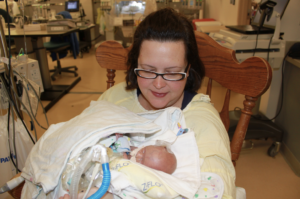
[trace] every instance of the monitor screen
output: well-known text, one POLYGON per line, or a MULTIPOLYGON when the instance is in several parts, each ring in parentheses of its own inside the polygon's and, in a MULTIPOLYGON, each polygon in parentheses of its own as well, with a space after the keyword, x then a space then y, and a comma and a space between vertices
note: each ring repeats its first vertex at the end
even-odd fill
MULTIPOLYGON (((268 20, 266 16, 266 18, 263 26, 269 28, 274 28, 275 30, 276 22, 276 15, 275 17, 276 12, 280 14, 281 17, 281 19, 287 6, 290 0, 271 0, 277 3, 275 7, 273 8, 273 12, 270 19, 268 20)), ((258 25, 261 15, 262 14, 258 11, 257 10, 255 17, 254 17, 252 25, 258 25)), ((261 3, 263 3, 267 1, 268 0, 262 0, 261 3)))
POLYGON ((65 3, 65 10, 69 12, 78 12, 79 10, 79 1, 68 1, 66 2, 65 3))

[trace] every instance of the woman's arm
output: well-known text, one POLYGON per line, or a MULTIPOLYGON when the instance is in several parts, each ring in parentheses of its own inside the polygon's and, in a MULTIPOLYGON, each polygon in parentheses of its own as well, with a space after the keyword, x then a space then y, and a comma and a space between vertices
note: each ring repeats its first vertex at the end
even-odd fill
POLYGON ((216 109, 209 103, 197 101, 192 102, 192 104, 184 110, 184 114, 187 125, 187 127, 191 128, 194 130, 198 147, 200 158, 204 158, 204 162, 201 168, 201 172, 212 172, 217 174, 223 179, 225 187, 224 192, 223 198, 231 199, 235 198, 235 170, 233 165, 231 161, 230 148, 230 144, 228 135, 216 109))

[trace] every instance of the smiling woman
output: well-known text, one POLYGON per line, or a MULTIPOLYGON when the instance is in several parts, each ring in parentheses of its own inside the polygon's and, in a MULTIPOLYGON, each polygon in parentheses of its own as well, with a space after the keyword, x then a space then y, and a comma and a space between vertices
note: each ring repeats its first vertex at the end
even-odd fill
MULTIPOLYGON (((167 74, 177 72, 183 72, 186 70, 185 49, 183 41, 171 42, 161 42, 157 41, 145 40, 141 46, 140 55, 138 59, 138 68, 155 72, 167 74)), ((178 81, 166 81, 162 76, 158 76, 153 79, 145 78, 138 75, 137 81, 142 94, 138 96, 139 101, 144 108, 148 110, 155 110, 164 108, 172 106, 180 108, 183 100, 183 93, 186 83, 186 78, 182 79, 178 81)))
POLYGON ((182 110, 187 126, 194 130, 200 157, 204 159, 203 165, 201 167, 201 172, 209 172, 217 174, 223 179, 224 185, 224 191, 223 198, 235 198, 235 171, 231 159, 228 135, 216 109, 211 105, 209 97, 202 94, 196 94, 200 87, 205 71, 198 54, 198 49, 192 25, 186 18, 170 8, 166 8, 150 14, 140 23, 135 32, 133 44, 128 54, 127 64, 128 68, 127 72, 126 81, 112 87, 102 94, 99 100, 108 101, 120 106, 124 107, 133 112, 138 113, 164 109, 170 107, 177 107, 182 110))

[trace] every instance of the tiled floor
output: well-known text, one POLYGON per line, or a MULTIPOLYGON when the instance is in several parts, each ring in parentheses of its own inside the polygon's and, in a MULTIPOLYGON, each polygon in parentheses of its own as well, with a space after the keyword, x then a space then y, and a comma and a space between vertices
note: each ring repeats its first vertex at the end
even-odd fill
MULTIPOLYGON (((267 148, 271 145, 272 141, 254 140, 255 145, 253 150, 243 150, 237 163, 236 171, 237 175, 236 185, 246 189, 247 199, 265 199, 269 198, 280 199, 293 199, 300 198, 300 178, 295 175, 285 161, 280 152, 274 159, 267 155, 267 148)), ((90 101, 98 99, 101 93, 106 90, 106 70, 101 68, 97 63, 94 55, 94 51, 91 49, 89 54, 83 54, 83 58, 79 58, 75 60, 70 56, 61 60, 62 66, 70 66, 76 64, 78 68, 79 75, 82 79, 73 89, 53 106, 47 113, 49 124, 53 124, 69 120, 82 112, 85 108, 89 106, 90 101)), ((217 110, 221 110, 223 97, 226 91, 219 84, 214 84, 215 92, 212 93, 212 99, 217 110)), ((232 92, 232 98, 230 104, 230 110, 242 106, 243 97, 232 92)), ((63 74, 52 84, 67 84, 72 82, 76 78, 70 74, 63 74)), ((42 126, 46 126, 46 121, 39 107, 37 117, 42 126)), ((118 71, 115 79, 117 83, 123 81, 125 76, 124 71, 118 71)), ((46 131, 37 126, 38 138, 46 131)), ((52 68, 56 63, 48 59, 49 67, 52 68)), ((199 92, 205 92, 206 79, 202 87, 199 92)), ((49 102, 41 102, 45 105, 49 102)))

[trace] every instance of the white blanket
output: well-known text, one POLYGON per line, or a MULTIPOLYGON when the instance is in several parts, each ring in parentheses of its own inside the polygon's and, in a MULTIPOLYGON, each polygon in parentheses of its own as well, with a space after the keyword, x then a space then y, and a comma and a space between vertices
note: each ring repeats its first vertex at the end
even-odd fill
MULTIPOLYGON (((25 164, 23 171, 22 176, 27 179, 22 192, 22 198, 57 198, 65 193, 61 188, 60 177, 65 167, 68 160, 76 156, 83 150, 96 144, 100 139, 115 133, 130 133, 132 138, 142 142, 142 145, 151 145, 157 140, 166 141, 170 143, 178 162, 176 171, 171 175, 145 167, 145 166, 132 162, 130 162, 150 172, 169 190, 176 192, 171 194, 174 199, 175 195, 190 198, 198 197, 197 192, 199 192, 201 178, 200 175, 200 165, 199 156, 195 139, 192 132, 177 137, 173 132, 178 128, 178 122, 185 125, 184 119, 179 108, 168 108, 164 110, 148 112, 138 115, 125 109, 103 101, 96 102, 91 102, 91 105, 79 115, 69 121, 50 126, 50 127, 40 139, 32 150, 25 164), (140 140, 140 133, 146 134, 146 139, 140 140)), ((133 193, 140 189, 145 189, 145 184, 141 187, 129 180, 123 173, 112 171, 111 191, 120 196, 121 193, 133 193), (120 179, 127 180, 125 184, 120 179)), ((166 198, 163 194, 155 198, 166 198)), ((146 196, 143 198, 150 198, 146 196)))

